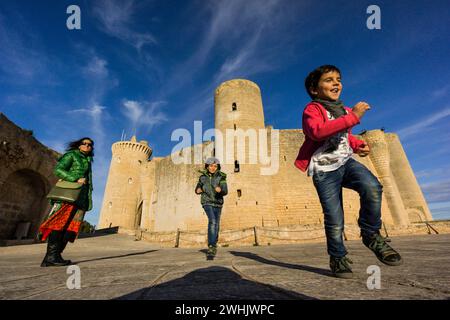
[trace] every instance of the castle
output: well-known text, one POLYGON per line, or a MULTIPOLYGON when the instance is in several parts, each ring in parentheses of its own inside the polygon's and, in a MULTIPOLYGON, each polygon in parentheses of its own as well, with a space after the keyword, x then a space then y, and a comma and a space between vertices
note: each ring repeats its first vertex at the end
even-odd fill
MULTIPOLYGON (((226 173, 229 191, 222 211, 221 230, 239 229, 256 226, 272 227, 319 224, 323 222, 322 209, 311 178, 296 168, 293 164, 304 137, 301 129, 276 130, 265 124, 263 107, 260 89, 255 83, 240 78, 222 83, 215 91, 215 128, 217 132, 242 130, 265 132, 265 138, 257 141, 257 150, 268 150, 271 157, 276 156, 277 168, 275 174, 260 174, 268 165, 246 161, 254 156, 254 150, 230 140, 228 135, 220 145, 217 139, 188 147, 166 157, 154 157, 150 160, 152 150, 147 141, 137 141, 135 136, 129 141, 120 141, 112 144, 112 157, 100 217, 99 228, 118 226, 124 231, 143 230, 158 232, 179 230, 192 231, 206 229, 206 219, 198 196, 193 192, 199 176, 198 170, 205 167, 200 163, 173 163, 174 156, 188 155, 192 159, 221 155, 222 171, 226 173), (226 158, 234 161, 222 161, 226 158)), ((355 159, 368 167, 378 178, 383 186, 382 218, 385 225, 398 226, 407 226, 414 222, 431 221, 432 217, 400 141, 397 135, 379 130, 369 130, 359 136, 369 144, 371 151, 369 157, 361 158, 355 154, 355 159)), ((360 206, 358 193, 344 188, 343 197, 346 224, 356 225, 360 206)))
POLYGON ((39 227, 49 210, 49 203, 46 195, 58 179, 53 173, 57 160, 62 155, 40 143, 33 135, 33 131, 22 129, 0 112, 0 245, 32 243, 38 232, 39 227))

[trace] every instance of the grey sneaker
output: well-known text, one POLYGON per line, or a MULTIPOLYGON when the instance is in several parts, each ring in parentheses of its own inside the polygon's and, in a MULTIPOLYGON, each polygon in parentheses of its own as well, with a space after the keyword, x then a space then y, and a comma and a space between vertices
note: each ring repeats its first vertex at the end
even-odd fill
POLYGON ((339 258, 330 256, 330 268, 334 276, 338 278, 344 278, 348 279, 353 277, 353 273, 351 268, 349 264, 353 263, 350 259, 344 256, 344 257, 339 258))
POLYGON ((388 265, 393 266, 397 266, 402 264, 402 259, 399 253, 395 251, 392 247, 387 244, 386 239, 382 237, 379 233, 375 233, 370 236, 363 236, 363 242, 369 249, 373 251, 378 259, 382 262, 388 265))
POLYGON ((210 245, 208 247, 207 253, 205 253, 209 256, 215 256, 216 252, 216 250, 214 246, 210 245))

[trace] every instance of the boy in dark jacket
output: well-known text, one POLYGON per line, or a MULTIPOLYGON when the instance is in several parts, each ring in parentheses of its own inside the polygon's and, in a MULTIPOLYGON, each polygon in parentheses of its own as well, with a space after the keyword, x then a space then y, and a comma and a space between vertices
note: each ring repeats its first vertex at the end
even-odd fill
POLYGON ((218 159, 213 157, 207 159, 205 165, 205 170, 199 171, 201 175, 195 189, 196 194, 201 194, 201 203, 208 217, 208 247, 207 256, 215 256, 217 249, 217 243, 219 235, 220 219, 221 212, 224 201, 223 197, 228 193, 226 179, 226 174, 220 171, 220 163, 218 159))

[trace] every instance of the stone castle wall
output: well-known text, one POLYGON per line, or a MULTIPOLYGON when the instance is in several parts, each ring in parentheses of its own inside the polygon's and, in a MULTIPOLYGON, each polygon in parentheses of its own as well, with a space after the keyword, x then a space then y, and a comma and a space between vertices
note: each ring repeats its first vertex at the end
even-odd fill
MULTIPOLYGON (((221 230, 232 230, 259 227, 276 227, 318 225, 323 223, 322 209, 311 178, 296 168, 293 164, 304 138, 302 130, 298 129, 279 130, 279 171, 273 175, 261 175, 261 164, 247 164, 253 155, 247 145, 240 150, 236 141, 227 145, 226 130, 266 129, 269 136, 275 132, 273 128, 265 126, 261 94, 257 85, 250 81, 238 79, 225 82, 215 90, 215 129, 223 133, 224 144, 208 142, 177 151, 177 156, 190 156, 192 160, 198 157, 204 160, 213 154, 222 161, 222 171, 227 174, 229 192, 225 199, 221 220, 221 230), (234 159, 239 161, 239 172, 235 172, 234 159), (242 150, 245 158, 238 154, 242 150), (209 149, 202 155, 202 149, 209 149)), ((186 232, 206 229, 207 220, 194 189, 199 176, 198 170, 203 168, 204 164, 175 164, 170 156, 137 163, 131 154, 128 161, 133 163, 122 168, 113 162, 118 156, 113 147, 113 157, 102 212, 100 227, 108 227, 106 222, 131 230, 138 228, 152 232, 170 232, 179 229, 186 232), (120 198, 121 206, 111 210, 104 207, 115 197, 120 198), (130 177, 141 187, 123 191, 130 177)), ((383 185, 382 219, 386 226, 409 226, 411 222, 432 220, 431 214, 397 135, 377 130, 370 130, 359 137, 367 142, 371 149, 370 156, 363 158, 355 155, 355 159, 361 162, 375 174, 383 185)), ((344 200, 345 224, 356 225, 360 206, 358 193, 344 188, 343 196, 344 200)), ((267 147, 269 154, 274 151, 268 136, 267 147)))
POLYGON ((57 180, 53 173, 53 169, 60 154, 43 145, 33 137, 32 131, 22 129, 9 120, 4 114, 0 113, 0 236, 0 240, 15 239, 16 230, 21 224, 24 238, 29 239, 35 239, 40 224, 49 210, 49 204, 46 198, 47 193, 57 180))

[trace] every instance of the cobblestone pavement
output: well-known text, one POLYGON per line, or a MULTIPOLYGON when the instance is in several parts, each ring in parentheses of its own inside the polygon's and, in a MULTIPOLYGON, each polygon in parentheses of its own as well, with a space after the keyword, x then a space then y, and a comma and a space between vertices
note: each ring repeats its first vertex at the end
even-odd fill
POLYGON ((68 289, 67 281, 73 274, 67 274, 67 267, 40 268, 40 263, 45 252, 46 244, 39 244, 0 248, 0 299, 283 299, 450 299, 450 234, 397 237, 392 239, 391 245, 401 253, 405 264, 395 267, 384 266, 360 241, 346 241, 350 257, 353 261, 354 278, 349 280, 335 278, 330 275, 325 243, 235 247, 219 248, 217 257, 212 261, 207 260, 202 249, 164 248, 142 241, 134 241, 132 237, 124 235, 111 235, 77 240, 74 244, 69 244, 63 255, 65 259, 70 259, 80 268, 81 280, 81 289, 68 289), (380 266, 381 288, 369 290, 367 286, 367 268, 372 265, 380 266))

